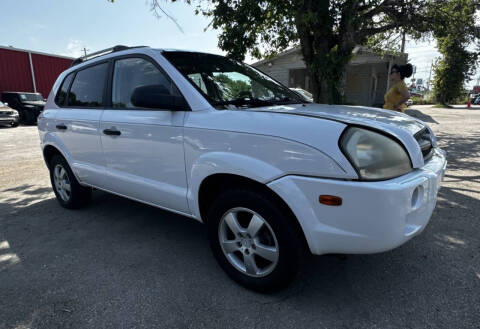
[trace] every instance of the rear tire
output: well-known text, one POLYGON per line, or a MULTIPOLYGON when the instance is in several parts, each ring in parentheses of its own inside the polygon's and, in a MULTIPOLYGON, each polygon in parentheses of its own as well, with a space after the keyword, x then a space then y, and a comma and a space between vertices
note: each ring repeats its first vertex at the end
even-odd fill
POLYGON ((66 160, 61 155, 54 155, 50 162, 50 176, 52 187, 58 201, 62 207, 69 209, 75 209, 80 208, 90 203, 92 190, 90 187, 85 187, 79 184, 66 160))
POLYGON ((246 189, 237 189, 224 192, 214 201, 208 212, 207 220, 209 241, 213 253, 219 264, 232 279, 246 288, 261 292, 270 292, 279 290, 291 283, 304 259, 305 249, 301 234, 293 221, 297 219, 289 217, 272 197, 264 193, 246 189))

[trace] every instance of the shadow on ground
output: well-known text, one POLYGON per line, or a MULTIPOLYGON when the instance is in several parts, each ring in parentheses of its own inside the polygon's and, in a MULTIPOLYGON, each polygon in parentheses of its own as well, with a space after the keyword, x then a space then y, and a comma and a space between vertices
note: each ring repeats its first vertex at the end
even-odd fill
POLYGON ((472 134, 464 135, 460 133, 456 134, 451 134, 440 132, 436 134, 437 139, 440 147, 446 151, 447 153, 448 166, 450 170, 465 170, 480 171, 480 127, 478 131, 472 134))
POLYGON ((406 108, 405 113, 411 116, 421 120, 428 123, 432 123, 439 124, 433 117, 420 111, 421 110, 411 109, 407 109, 406 108))
POLYGON ((2 202, 0 216, 0 328, 165 328, 469 328, 477 328, 480 321, 480 213, 479 174, 480 134, 476 132, 469 135, 438 133, 439 144, 447 151, 449 163, 445 185, 439 192, 439 199, 430 223, 422 234, 393 251, 372 255, 323 256, 310 258, 306 268, 286 290, 270 295, 262 295, 248 291, 232 282, 217 265, 209 249, 205 226, 193 220, 99 191, 94 192, 93 203, 85 209, 70 211, 60 207, 49 188, 27 184, 15 188, 1 189, 2 202), (464 174, 459 170, 471 170, 472 175, 464 174))
POLYGON ((431 224, 422 235, 394 251, 375 255, 324 256, 311 258, 306 269, 287 290, 271 295, 261 295, 245 290, 228 279, 216 264, 209 250, 204 226, 193 220, 98 191, 94 192, 94 201, 87 209, 69 211, 59 207, 55 199, 48 199, 21 209, 21 214, 0 217, 0 241, 4 247, 0 251, 0 303, 3 325, 9 328, 24 325, 35 328, 94 327, 220 327, 262 327, 295 328, 344 327, 369 328, 375 326, 386 328, 393 323, 401 327, 453 327, 461 321, 466 324, 478 319, 478 312, 480 281, 478 253, 478 225, 470 209, 480 209, 479 200, 468 197, 449 188, 440 191, 440 199, 431 224), (454 217, 449 212, 452 207, 456 209, 454 217))

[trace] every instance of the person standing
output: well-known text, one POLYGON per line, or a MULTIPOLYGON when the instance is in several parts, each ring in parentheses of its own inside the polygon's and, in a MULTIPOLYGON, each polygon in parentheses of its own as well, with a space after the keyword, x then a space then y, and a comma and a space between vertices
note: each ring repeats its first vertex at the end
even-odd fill
POLYGON ((390 74, 391 88, 387 92, 384 97, 385 101, 383 108, 396 111, 403 112, 405 107, 405 103, 410 97, 408 89, 404 81, 405 77, 409 78, 412 74, 413 70, 412 64, 400 65, 396 64, 392 66, 390 74))

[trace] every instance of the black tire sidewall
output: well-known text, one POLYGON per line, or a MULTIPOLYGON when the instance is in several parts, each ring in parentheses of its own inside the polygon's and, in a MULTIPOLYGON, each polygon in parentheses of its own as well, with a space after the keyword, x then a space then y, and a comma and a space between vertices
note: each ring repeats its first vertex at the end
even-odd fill
POLYGON ((54 155, 50 162, 50 178, 53 189, 57 200, 60 204, 62 206, 69 209, 73 209, 78 208, 86 204, 90 200, 91 194, 91 189, 86 187, 81 186, 78 182, 66 160, 62 156, 58 155, 54 155), (66 170, 70 184, 71 188, 70 194, 70 198, 66 201, 62 199, 57 190, 55 186, 54 175, 54 170, 56 165, 60 165, 66 170))
POLYGON ((270 292, 278 290, 289 284, 293 279, 298 269, 303 247, 293 226, 290 218, 283 212, 276 202, 263 193, 250 190, 231 190, 223 193, 217 199, 209 210, 207 218, 209 240, 212 251, 219 264, 228 275, 238 283, 250 289, 261 292, 270 292), (242 207, 250 209, 261 215, 268 223, 274 232, 276 237, 279 248, 279 257, 278 262, 274 270, 266 276, 262 277, 252 277, 242 273, 232 266, 224 254, 219 243, 218 233, 218 229, 222 216, 229 210, 237 207, 242 207))

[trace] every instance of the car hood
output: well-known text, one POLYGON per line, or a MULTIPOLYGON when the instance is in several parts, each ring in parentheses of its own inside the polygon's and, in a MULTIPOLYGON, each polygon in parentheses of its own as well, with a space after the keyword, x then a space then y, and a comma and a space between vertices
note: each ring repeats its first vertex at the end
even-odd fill
MULTIPOLYGON (((410 155, 414 167, 420 167, 424 163, 420 148, 414 137, 415 134, 425 128, 429 129, 432 137, 433 134, 428 126, 420 120, 409 116, 403 113, 371 107, 336 105, 331 105, 311 103, 312 104, 299 104, 272 106, 253 108, 248 108, 247 111, 270 112, 305 116, 336 121, 351 125, 361 126, 382 131, 395 137, 403 143, 410 155)), ((432 143, 435 147, 437 142, 433 139, 432 143)))
POLYGON ((38 106, 43 107, 45 106, 46 102, 42 101, 23 101, 22 104, 38 106))

